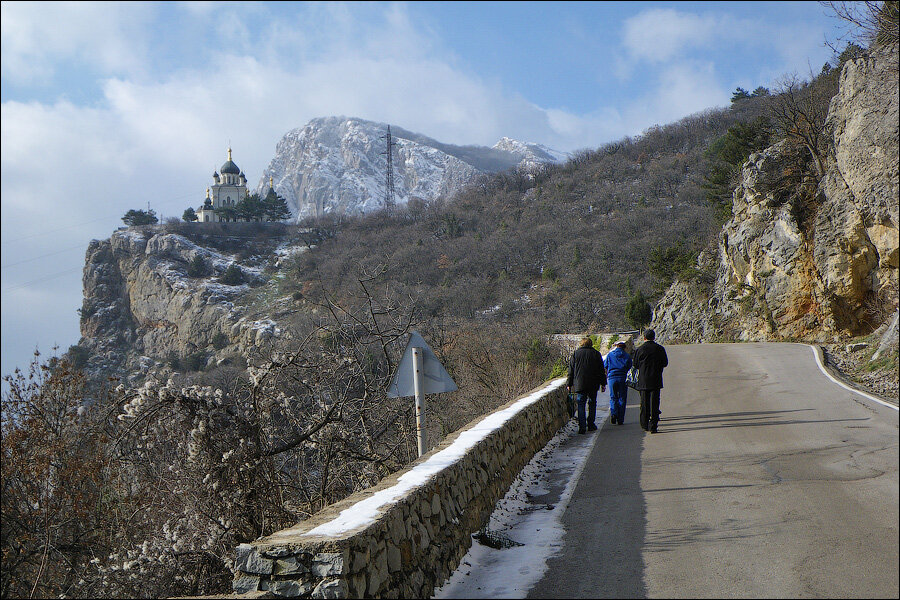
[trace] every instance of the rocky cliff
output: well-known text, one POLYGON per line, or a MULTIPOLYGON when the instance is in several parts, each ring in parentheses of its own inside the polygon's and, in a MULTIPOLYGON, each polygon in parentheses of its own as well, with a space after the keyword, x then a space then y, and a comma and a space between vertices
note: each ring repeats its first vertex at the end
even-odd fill
POLYGON ((733 196, 733 216, 723 227, 717 249, 702 253, 698 262, 699 272, 712 280, 677 281, 667 292, 654 311, 653 323, 663 339, 689 341, 793 339, 830 341, 870 331, 882 323, 873 321, 872 305, 896 305, 898 278, 898 143, 898 57, 896 45, 846 63, 840 75, 839 93, 831 100, 825 131, 831 145, 821 179, 806 177, 790 190, 784 190, 784 175, 793 157, 786 141, 749 157, 733 196))
MULTIPOLYGON (((386 124, 345 117, 326 117, 312 120, 303 127, 288 132, 277 145, 275 156, 263 174, 257 192, 265 194, 271 177, 277 192, 284 197, 294 214, 303 217, 334 213, 366 213, 384 207, 386 180, 386 124)), ((481 173, 495 172, 519 166, 531 169, 541 164, 563 161, 569 156, 535 144, 528 144, 505 138, 492 148, 446 144, 392 125, 395 203, 404 204, 413 197, 428 201, 453 194, 481 173)))
POLYGON ((281 333, 276 322, 281 305, 290 305, 290 297, 273 299, 260 311, 255 310, 252 301, 270 280, 269 273, 294 253, 304 251, 306 247, 290 241, 286 228, 267 224, 230 224, 227 234, 218 230, 219 224, 193 224, 187 236, 168 226, 148 226, 117 231, 107 240, 93 240, 88 247, 83 277, 85 299, 81 311, 81 346, 91 353, 87 368, 103 374, 123 373, 140 374, 152 367, 171 366, 194 369, 224 362, 281 333))

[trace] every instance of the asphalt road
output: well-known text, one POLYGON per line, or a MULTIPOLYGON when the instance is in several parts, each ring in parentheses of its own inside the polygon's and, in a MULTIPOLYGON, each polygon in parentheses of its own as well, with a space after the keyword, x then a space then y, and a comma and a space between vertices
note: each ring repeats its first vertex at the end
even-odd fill
POLYGON ((667 347, 670 364, 664 373, 659 433, 650 436, 638 426, 639 398, 631 389, 625 426, 604 424, 562 520, 565 527, 564 549, 549 561, 547 573, 529 593, 529 598, 679 597, 683 598, 788 597, 898 598, 898 412, 838 386, 820 371, 809 346, 797 344, 709 344, 667 347))

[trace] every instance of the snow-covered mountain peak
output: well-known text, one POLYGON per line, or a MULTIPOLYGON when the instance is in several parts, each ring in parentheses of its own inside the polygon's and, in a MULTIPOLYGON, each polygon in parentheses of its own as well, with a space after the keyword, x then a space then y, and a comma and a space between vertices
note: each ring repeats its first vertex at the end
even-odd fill
MULTIPOLYGON (((318 216, 330 213, 366 213, 385 207, 387 180, 387 124, 342 116, 314 118, 302 127, 291 130, 278 142, 275 156, 262 175, 257 191, 264 195, 268 190, 270 175, 277 191, 284 199, 297 217, 318 216)), ((536 165, 564 160, 568 156, 537 144, 527 144, 504 137, 495 147, 451 145, 392 125, 392 156, 394 175, 394 203, 404 204, 414 197, 430 201, 442 196, 449 197, 474 179, 478 174, 495 172, 518 167, 531 168, 536 165)))

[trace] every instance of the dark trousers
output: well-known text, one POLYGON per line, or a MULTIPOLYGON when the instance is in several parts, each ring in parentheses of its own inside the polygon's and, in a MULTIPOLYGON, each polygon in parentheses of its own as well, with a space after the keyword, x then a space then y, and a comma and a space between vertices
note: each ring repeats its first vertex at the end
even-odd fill
POLYGON ((652 389, 650 390, 640 390, 641 401, 640 422, 642 429, 648 431, 657 429, 660 411, 660 389, 652 389))
POLYGON ((596 394, 592 397, 583 393, 576 393, 577 408, 579 428, 580 431, 586 431, 588 426, 592 428, 595 426, 596 406, 596 394), (586 414, 587 407, 587 416, 586 414))

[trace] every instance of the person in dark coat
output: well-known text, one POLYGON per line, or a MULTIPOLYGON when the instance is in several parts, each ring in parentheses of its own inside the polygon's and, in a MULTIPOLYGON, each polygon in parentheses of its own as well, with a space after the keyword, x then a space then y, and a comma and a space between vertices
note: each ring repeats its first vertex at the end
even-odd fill
POLYGON ((578 411, 579 433, 583 434, 588 430, 593 431, 597 429, 595 424, 596 408, 596 399, 598 388, 605 393, 607 381, 602 355, 593 348, 593 342, 589 337, 585 337, 582 341, 570 360, 567 383, 567 389, 576 395, 578 411))
POLYGON ((657 433, 660 410, 660 392, 663 387, 662 373, 668 362, 667 355, 663 346, 656 343, 654 330, 648 329, 644 334, 645 341, 635 352, 633 358, 633 364, 639 369, 638 380, 636 389, 640 392, 641 400, 640 422, 642 429, 651 433, 657 433))
POLYGON ((613 350, 608 353, 604 360, 610 392, 610 424, 624 425, 628 388, 626 384, 626 377, 632 366, 632 359, 626 350, 626 341, 620 340, 615 342, 613 350))

